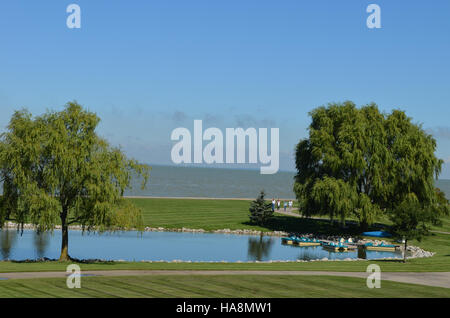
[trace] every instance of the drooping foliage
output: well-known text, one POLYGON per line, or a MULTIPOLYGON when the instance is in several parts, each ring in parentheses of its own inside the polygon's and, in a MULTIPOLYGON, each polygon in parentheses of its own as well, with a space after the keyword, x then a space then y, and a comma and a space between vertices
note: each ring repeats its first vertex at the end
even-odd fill
POLYGON ((422 206, 415 196, 411 195, 410 197, 400 203, 391 214, 390 217, 393 223, 392 230, 397 238, 413 239, 417 239, 420 241, 424 235, 428 234, 429 228, 428 224, 436 224, 439 222, 438 213, 434 213, 429 210, 431 206, 422 206))
POLYGON ((35 224, 38 231, 54 230, 56 224, 61 224, 63 237, 61 255, 61 260, 68 259, 68 226, 72 224, 80 224, 84 229, 101 231, 143 227, 141 211, 123 199, 124 190, 128 187, 133 173, 143 177, 143 186, 147 183, 149 168, 127 158, 120 149, 111 147, 108 142, 97 135, 95 131, 100 120, 96 114, 85 110, 75 102, 67 103, 65 110, 58 112, 48 112, 41 116, 34 117, 26 110, 16 111, 12 117, 6 132, 1 135, 0 146, 0 171, 3 183, 3 195, 0 201, 0 227, 9 219, 23 227, 26 222, 35 224))
POLYGON ((434 186, 434 180, 440 172, 442 163, 434 154, 437 142, 401 110, 395 110, 388 114, 381 113, 375 104, 369 104, 358 109, 352 101, 315 108, 310 114, 312 121, 309 127, 309 137, 300 141, 296 148, 296 165, 297 171, 294 188, 300 206, 300 210, 305 216, 320 215, 327 215, 332 219, 336 218, 342 221, 351 216, 357 217, 363 228, 372 223, 378 215, 393 213, 404 201, 408 201, 414 196, 425 210, 439 215, 449 210, 438 204, 438 199, 434 186))

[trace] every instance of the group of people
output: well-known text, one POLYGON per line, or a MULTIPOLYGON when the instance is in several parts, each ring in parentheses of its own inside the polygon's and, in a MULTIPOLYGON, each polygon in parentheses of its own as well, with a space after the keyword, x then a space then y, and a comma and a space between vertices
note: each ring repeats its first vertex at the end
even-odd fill
MULTIPOLYGON (((282 202, 278 198, 276 201, 273 197, 272 202, 272 211, 279 210, 280 210, 282 202)), ((284 211, 287 211, 288 207, 291 212, 293 207, 293 202, 292 200, 286 201, 287 200, 283 201, 283 205, 284 211)))

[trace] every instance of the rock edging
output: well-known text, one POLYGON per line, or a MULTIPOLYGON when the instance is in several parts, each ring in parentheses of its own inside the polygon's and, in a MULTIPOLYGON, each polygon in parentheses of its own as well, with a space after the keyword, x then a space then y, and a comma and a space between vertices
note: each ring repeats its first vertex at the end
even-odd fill
MULTIPOLYGON (((153 227, 145 227, 144 230, 146 232, 177 232, 200 233, 210 233, 227 234, 250 235, 258 235, 262 234, 266 236, 285 236, 290 235, 286 232, 282 231, 271 231, 267 232, 254 230, 242 229, 233 230, 229 229, 206 230, 202 229, 194 229, 182 227, 183 228, 175 228, 153 227)), ((11 222, 5 222, 5 228, 18 228, 18 224, 11 222)), ((70 225, 68 230, 83 230, 82 226, 78 225, 70 225)), ((33 230, 36 229, 36 226, 32 224, 24 224, 23 228, 28 230, 29 229, 33 230)), ((56 224, 55 229, 60 230, 61 226, 56 224)), ((130 229, 130 231, 137 230, 135 229, 130 229)))

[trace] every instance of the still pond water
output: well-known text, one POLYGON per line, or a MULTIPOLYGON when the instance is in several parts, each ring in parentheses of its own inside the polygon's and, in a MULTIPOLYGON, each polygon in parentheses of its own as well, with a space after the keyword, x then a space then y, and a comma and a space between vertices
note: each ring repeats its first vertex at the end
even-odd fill
MULTIPOLYGON (((93 233, 89 234, 74 230, 69 233, 69 251, 71 256, 80 259, 98 259, 136 261, 148 260, 157 261, 170 261, 174 260, 191 261, 220 261, 233 262, 281 260, 307 260, 327 258, 332 259, 358 258, 375 259, 391 257, 402 258, 401 253, 368 251, 334 252, 323 250, 321 246, 315 247, 298 247, 281 244, 281 238, 277 237, 206 233, 160 232, 144 232, 142 235, 136 232, 105 233, 101 235, 93 233)), ((38 235, 33 230, 24 230, 23 235, 14 230, 2 230, 0 234, 0 260, 17 260, 34 259, 46 257, 52 259, 58 258, 61 244, 61 232, 56 230, 53 234, 47 233, 38 235)))

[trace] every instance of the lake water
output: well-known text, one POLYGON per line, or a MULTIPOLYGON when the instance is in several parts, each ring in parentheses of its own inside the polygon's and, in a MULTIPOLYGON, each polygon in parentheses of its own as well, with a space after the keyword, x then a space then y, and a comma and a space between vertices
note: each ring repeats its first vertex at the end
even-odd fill
MULTIPOLYGON (((217 168, 206 168, 179 166, 162 166, 154 165, 152 168, 148 185, 146 189, 140 190, 140 180, 137 178, 132 179, 132 189, 126 190, 125 195, 132 196, 169 197, 199 197, 222 198, 254 198, 259 194, 260 190, 265 190, 267 198, 296 199, 293 190, 295 172, 280 171, 273 175, 261 175, 259 170, 231 169, 217 168)), ((450 180, 438 180, 435 185, 440 188, 445 192, 448 199, 450 199, 450 180)))
MULTIPOLYGON (((217 168, 206 168, 175 166, 152 166, 151 174, 148 186, 145 190, 141 190, 137 179, 133 180, 133 189, 126 192, 125 195, 164 197, 189 197, 234 198, 252 198, 256 197, 260 190, 265 190, 268 198, 296 199, 293 190, 295 172, 279 172, 273 175, 261 175, 259 170, 229 169, 217 168)), ((450 200, 450 180, 438 180, 435 185, 442 189, 450 200)))
MULTIPOLYGON (((307 260, 328 258, 333 259, 358 258, 375 259, 393 257, 402 258, 401 253, 368 251, 363 255, 362 251, 342 252, 332 252, 325 250, 320 246, 314 247, 301 247, 282 245, 279 237, 205 233, 161 232, 145 232, 141 235, 136 232, 106 233, 101 235, 95 234, 89 234, 74 230, 69 233, 69 251, 71 256, 80 259, 99 259, 137 261, 148 260, 157 261, 161 260, 166 261, 180 260, 185 261, 218 261, 235 262, 279 260, 307 260)), ((45 257, 52 259, 58 259, 60 250, 61 236, 61 231, 54 231, 53 235, 49 233, 38 235, 33 230, 25 230, 22 236, 15 230, 2 230, 0 234, 0 260, 11 259, 16 260, 33 259, 45 257)))
POLYGON ((253 198, 257 196, 261 190, 265 191, 268 197, 288 199, 295 198, 293 191, 294 177, 294 172, 279 172, 273 175, 261 175, 259 170, 231 169, 215 168, 206 168, 175 166, 152 166, 148 187, 144 190, 140 189, 139 180, 133 179, 133 189, 126 191, 125 195, 143 196, 182 197, 200 197, 223 198, 253 198))

